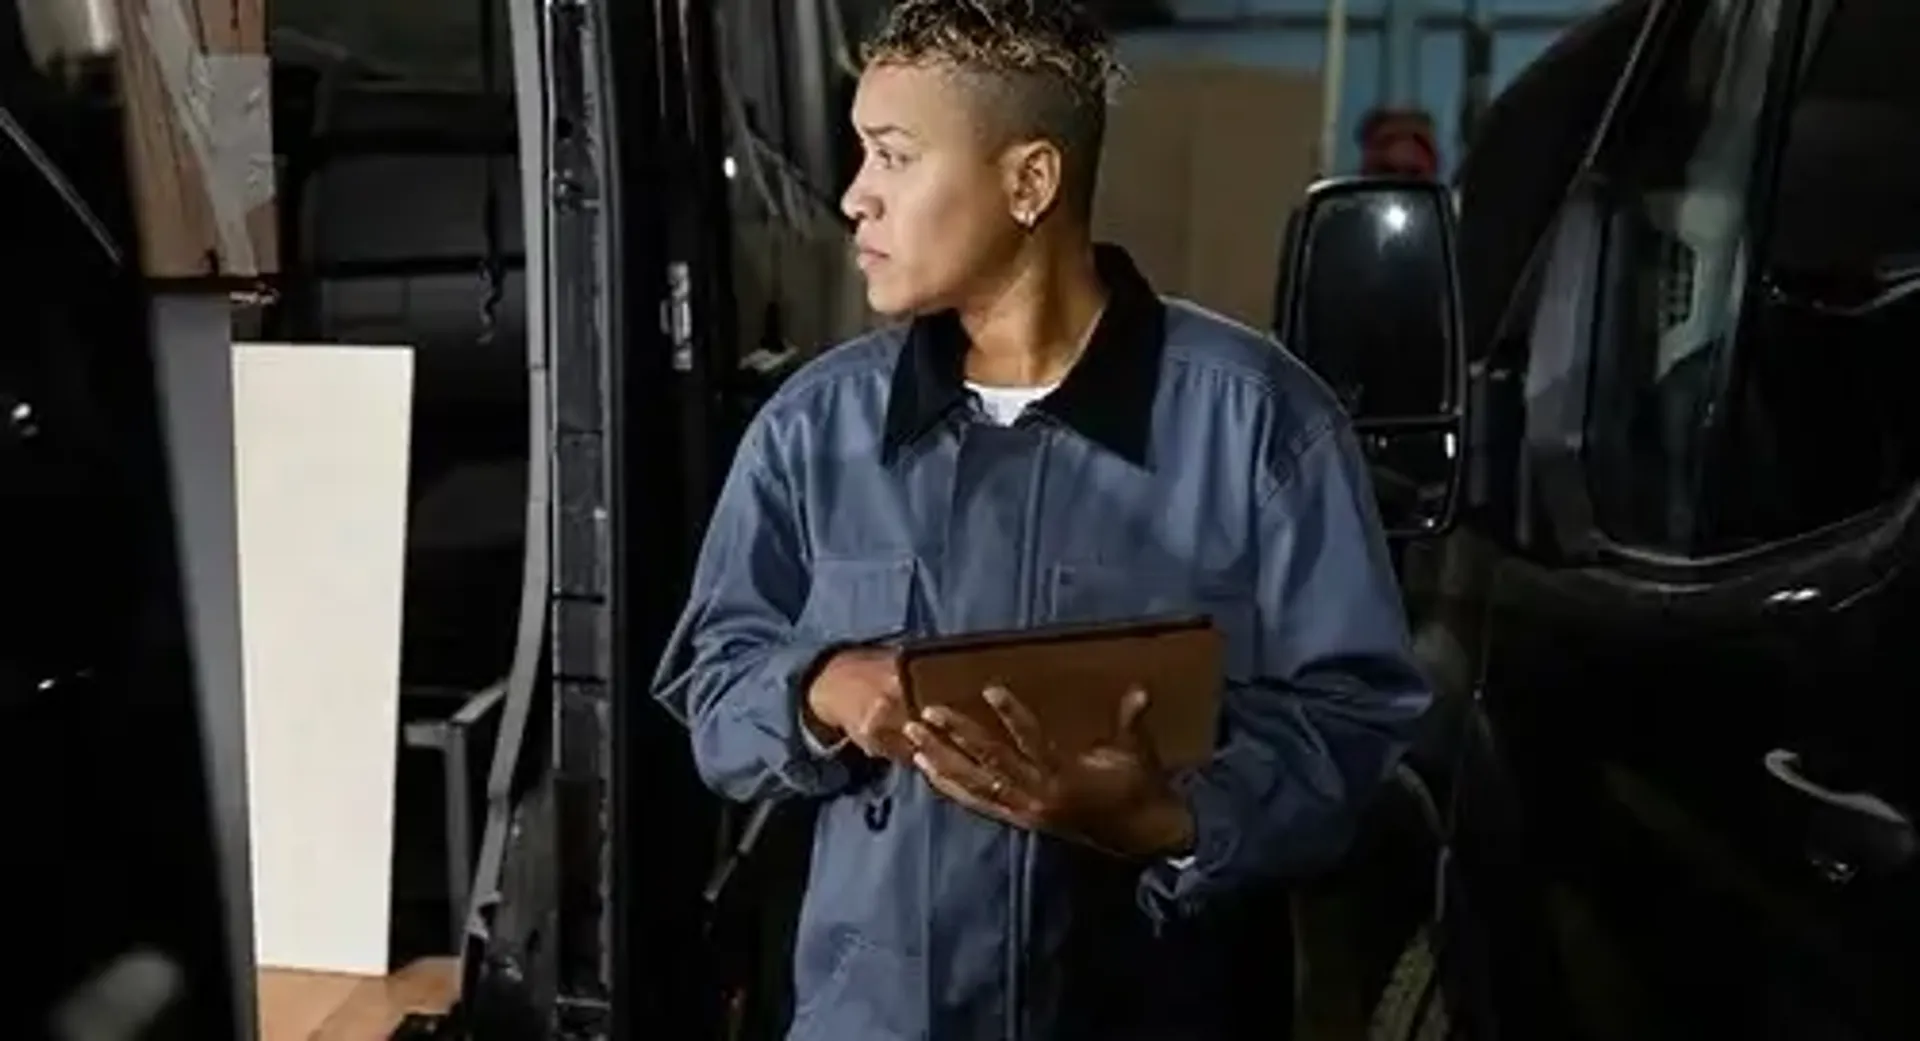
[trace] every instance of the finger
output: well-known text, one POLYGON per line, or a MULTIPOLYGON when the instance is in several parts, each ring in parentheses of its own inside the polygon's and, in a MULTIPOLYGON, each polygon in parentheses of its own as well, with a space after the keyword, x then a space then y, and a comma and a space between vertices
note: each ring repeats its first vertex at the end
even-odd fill
POLYGON ((952 801, 971 811, 986 817, 1019 827, 1031 828, 1032 824, 1024 814, 975 792, 962 781, 945 772, 933 761, 923 755, 915 757, 914 764, 935 790, 952 801))
POLYGON ((974 800, 999 807, 1001 817, 1031 827, 1044 805, 1036 791, 970 758, 940 732, 917 723, 909 727, 908 734, 917 746, 913 764, 923 772, 941 776, 949 783, 968 792, 974 800))
POLYGON ((905 763, 914 757, 914 741, 906 736, 906 726, 914 721, 914 716, 906 711, 906 706, 899 703, 890 703, 878 712, 873 728, 894 754, 893 759, 905 763))
POLYGON ((1037 719, 1026 706, 1004 686, 989 686, 984 692, 985 699, 1002 721, 1023 756, 1044 768, 1050 767, 1053 758, 1051 745, 1037 719))
POLYGON ((858 736, 858 744, 870 755, 904 763, 911 759, 914 747, 903 731, 909 719, 903 707, 884 705, 870 713, 858 736))
POLYGON ((969 756, 940 731, 920 723, 909 723, 904 732, 915 748, 914 763, 924 770, 929 768, 983 798, 1006 790, 1008 782, 990 768, 969 756))
POLYGON ((1135 687, 1127 692, 1120 702, 1118 716, 1118 734, 1127 739, 1137 741, 1144 738, 1144 716, 1151 700, 1145 688, 1135 687))
POLYGON ((872 757, 886 759, 903 765, 910 762, 916 750, 913 744, 900 730, 888 730, 873 734, 863 744, 863 749, 872 757))
POLYGON ((974 761, 995 774, 1023 784, 1035 783, 1041 775, 1038 765, 1027 759, 1020 750, 1010 745, 980 723, 943 707, 933 707, 922 714, 923 720, 974 761))
POLYGON ((950 748, 943 754, 939 737, 922 735, 924 743, 912 762, 936 789, 955 801, 985 815, 1028 829, 1036 828, 1040 817, 1041 803, 1032 794, 992 776, 963 758, 956 758, 950 748))

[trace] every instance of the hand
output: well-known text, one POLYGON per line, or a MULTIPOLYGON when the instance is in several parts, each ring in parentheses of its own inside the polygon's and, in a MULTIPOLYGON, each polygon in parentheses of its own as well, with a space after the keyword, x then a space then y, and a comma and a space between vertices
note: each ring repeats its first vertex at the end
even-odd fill
POLYGON ((1122 701, 1113 739, 1075 756, 1060 756, 1030 711, 1007 690, 991 687, 985 695, 1012 739, 1011 745, 977 723, 948 710, 934 707, 905 729, 916 750, 913 761, 937 790, 968 808, 1017 827, 1048 832, 1122 857, 1177 856, 1192 847, 1193 822, 1183 800, 1173 791, 1140 725, 1149 700, 1145 690, 1134 689, 1122 701))
POLYGON ((905 764, 911 760, 913 748, 902 732, 909 719, 902 689, 897 652, 890 649, 862 648, 839 651, 822 667, 807 690, 803 720, 825 744, 832 744, 844 737, 868 755, 905 764))

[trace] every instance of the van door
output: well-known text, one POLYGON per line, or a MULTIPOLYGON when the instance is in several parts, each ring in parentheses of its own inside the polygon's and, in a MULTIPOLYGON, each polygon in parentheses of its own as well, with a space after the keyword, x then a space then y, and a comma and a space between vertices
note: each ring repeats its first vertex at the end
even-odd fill
POLYGON ((1679 1036, 1901 1038, 1920 1030, 1909 988, 1920 954, 1920 876, 1916 871, 1913 669, 1905 647, 1920 603, 1913 557, 1920 435, 1910 394, 1920 316, 1906 259, 1920 243, 1897 214, 1916 209, 1896 165, 1918 155, 1913 63, 1891 42, 1920 29, 1915 7, 1884 0, 1825 5, 1755 0, 1700 6, 1676 76, 1642 98, 1590 189, 1607 218, 1596 230, 1600 290, 1592 317, 1594 357, 1577 443, 1595 565, 1586 571, 1509 571, 1495 619, 1487 698, 1520 764, 1559 875, 1643 986, 1648 1018, 1679 1036), (1799 32, 1807 12, 1826 11, 1814 35, 1799 32))

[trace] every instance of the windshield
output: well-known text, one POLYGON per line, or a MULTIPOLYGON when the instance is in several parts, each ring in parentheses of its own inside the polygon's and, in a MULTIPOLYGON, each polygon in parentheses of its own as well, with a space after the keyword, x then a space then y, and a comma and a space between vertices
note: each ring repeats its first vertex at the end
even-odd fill
POLYGON ((1920 401, 1910 401, 1920 329, 1920 67, 1901 45, 1920 32, 1920 5, 1907 0, 1859 0, 1837 5, 1811 29, 1814 50, 1792 94, 1775 180, 1760 213, 1745 212, 1760 162, 1761 106, 1785 0, 1719 0, 1701 12, 1682 61, 1667 61, 1617 167, 1621 192, 1610 249, 1611 291, 1604 302, 1589 428, 1589 464, 1597 518, 1615 540, 1672 553, 1709 556, 1778 541, 1857 515, 1898 495, 1920 475, 1920 401), (1764 255, 1754 259, 1752 232, 1769 229, 1764 255))

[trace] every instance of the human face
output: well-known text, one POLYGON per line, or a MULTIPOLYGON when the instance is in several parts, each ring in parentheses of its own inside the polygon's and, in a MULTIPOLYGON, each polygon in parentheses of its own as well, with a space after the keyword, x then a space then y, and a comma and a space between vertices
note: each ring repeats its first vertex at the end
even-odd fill
POLYGON ((885 315, 923 314, 959 306, 1012 260, 1024 231, 1013 215, 1013 194, 1006 163, 1006 151, 983 132, 964 83, 940 67, 881 64, 869 68, 861 77, 851 113, 864 150, 864 161, 842 200, 842 211, 855 222, 858 263, 866 279, 868 305, 885 315))

